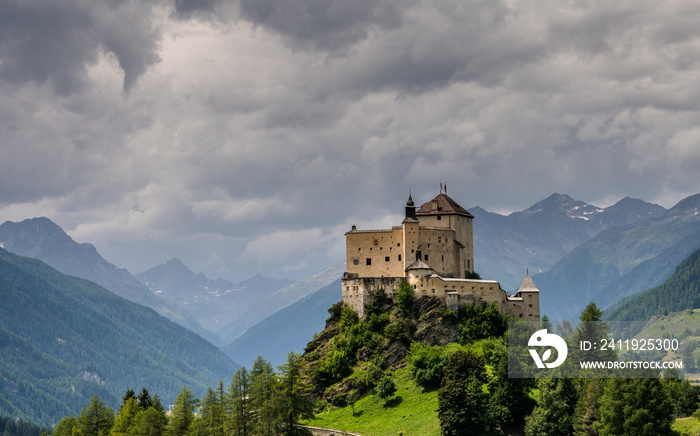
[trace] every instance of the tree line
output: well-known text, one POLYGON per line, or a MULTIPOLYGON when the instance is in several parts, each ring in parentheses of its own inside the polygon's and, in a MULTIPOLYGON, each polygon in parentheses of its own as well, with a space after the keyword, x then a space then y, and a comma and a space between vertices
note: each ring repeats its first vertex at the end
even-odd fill
POLYGON ((145 387, 138 396, 132 389, 126 392, 119 410, 115 413, 98 396, 94 396, 89 404, 77 417, 71 416, 62 419, 54 429, 53 436, 274 436, 307 434, 305 430, 297 426, 300 420, 311 417, 313 405, 305 393, 300 355, 293 352, 288 355, 287 362, 275 371, 272 365, 261 357, 257 358, 249 372, 244 366, 234 374, 227 388, 221 380, 215 389, 210 387, 202 399, 197 398, 189 388, 183 387, 170 411, 166 411, 157 395, 152 396, 145 387))

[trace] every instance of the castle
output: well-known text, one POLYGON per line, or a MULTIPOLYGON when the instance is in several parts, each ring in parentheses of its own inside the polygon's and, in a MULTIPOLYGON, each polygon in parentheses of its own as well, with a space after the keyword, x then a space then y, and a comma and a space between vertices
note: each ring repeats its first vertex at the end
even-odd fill
POLYGON ((519 289, 513 295, 508 295, 495 280, 472 279, 474 272, 473 229, 473 216, 441 190, 439 195, 424 204, 417 210, 410 194, 405 209, 405 217, 400 226, 378 230, 358 230, 354 224, 346 236, 346 248, 347 268, 342 281, 342 300, 363 318, 365 304, 369 303, 380 288, 392 299, 401 280, 407 280, 413 287, 416 297, 435 296, 452 311, 456 313, 459 308, 476 301, 493 302, 503 311, 530 322, 535 328, 540 326, 539 292, 528 273, 519 289))

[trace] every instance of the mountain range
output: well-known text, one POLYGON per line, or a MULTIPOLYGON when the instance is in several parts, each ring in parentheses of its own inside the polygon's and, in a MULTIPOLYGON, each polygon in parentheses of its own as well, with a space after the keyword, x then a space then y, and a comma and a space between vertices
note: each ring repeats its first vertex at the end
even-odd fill
POLYGON ((576 319, 582 308, 590 301, 594 301, 601 307, 607 307, 625 297, 661 283, 672 273, 676 265, 700 246, 700 193, 684 199, 662 214, 631 223, 608 228, 576 247, 558 261, 546 272, 532 276, 540 291, 541 311, 555 321, 564 318, 576 319))
MULTIPOLYGON (((529 268, 541 293, 542 312, 554 320, 575 319, 588 301, 595 301, 603 308, 635 293, 664 282, 680 262, 700 247, 700 194, 686 198, 670 209, 636 199, 626 198, 609 207, 596 207, 560 194, 554 194, 528 208, 506 216, 487 211, 477 206, 469 208, 474 217, 475 269, 485 278, 498 280, 504 289, 514 291, 529 268)), ((193 272, 176 258, 134 276, 103 259, 92 244, 77 244, 62 229, 47 218, 34 218, 17 223, 7 222, 0 226, 0 247, 21 255, 41 259, 63 273, 89 280, 124 298, 152 308, 217 345, 233 360, 248 363, 258 355, 281 362, 290 350, 302 351, 314 332, 322 330, 328 307, 341 299, 339 279, 346 266, 340 264, 293 283, 257 275, 239 284, 193 272)), ((40 355, 25 335, 3 331, 2 343, 28 350, 27 358, 50 364, 56 356, 40 355)), ((104 392, 105 386, 81 379, 71 383, 89 383, 85 392, 104 392)), ((76 380, 75 363, 60 376, 68 380, 76 380)), ((0 392, 17 392, 19 383, 5 382, 0 392)), ((85 369, 88 378, 92 377, 94 366, 88 363, 85 369)), ((46 312, 40 315, 49 319, 53 316, 46 312)), ((22 365, 14 362, 14 372, 22 365)), ((184 329, 176 335, 189 334, 184 329)))
POLYGON ((290 280, 275 280, 258 274, 241 283, 235 283, 221 279, 211 280, 201 273, 197 274, 193 272, 182 263, 178 258, 166 262, 134 276, 154 294, 176 307, 180 313, 188 314, 195 318, 202 326, 212 332, 216 332, 227 325, 233 320, 239 319, 244 316, 256 306, 261 300, 278 290, 292 283, 290 280))
POLYGON ((512 213, 506 216, 486 211, 478 206, 468 209, 474 216, 474 235, 475 267, 482 277, 497 279, 505 290, 516 290, 528 269, 534 274, 548 271, 559 260, 579 245, 589 240, 605 229, 643 221, 647 219, 663 216, 667 212, 662 206, 626 197, 609 207, 601 208, 573 199, 567 195, 556 193, 524 210, 512 213))
POLYGON ((168 320, 151 309, 124 299, 92 282, 63 274, 40 260, 20 256, 0 248, 0 400, 0 415, 8 415, 43 424, 55 424, 58 419, 71 414, 76 415, 91 397, 96 394, 114 408, 126 390, 146 388, 159 394, 165 404, 172 404, 183 385, 201 394, 222 379, 227 379, 240 367, 214 346, 194 333, 168 320))

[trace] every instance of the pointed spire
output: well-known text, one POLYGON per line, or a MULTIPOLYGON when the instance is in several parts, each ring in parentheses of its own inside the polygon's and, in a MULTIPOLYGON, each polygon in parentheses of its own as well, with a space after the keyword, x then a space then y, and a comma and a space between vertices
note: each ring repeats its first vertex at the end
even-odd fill
POLYGON ((410 190, 409 191, 409 197, 406 203, 405 212, 405 218, 410 219, 416 219, 416 211, 414 202, 412 198, 410 190))
POLYGON ((517 293, 526 292, 539 292, 539 290, 534 283, 534 282, 529 274, 529 270, 527 270, 526 275, 519 289, 518 289, 517 293))

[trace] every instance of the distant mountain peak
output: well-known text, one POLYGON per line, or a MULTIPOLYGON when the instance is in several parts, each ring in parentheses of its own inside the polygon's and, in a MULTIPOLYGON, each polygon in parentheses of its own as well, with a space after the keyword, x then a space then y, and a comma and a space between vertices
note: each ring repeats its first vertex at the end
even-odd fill
POLYGON ((680 201, 675 205, 668 211, 670 215, 676 216, 681 215, 685 217, 697 217, 700 213, 700 193, 685 198, 680 201))
POLYGON ((171 268, 175 268, 185 270, 192 272, 191 271, 179 258, 176 257, 160 265, 171 268))

